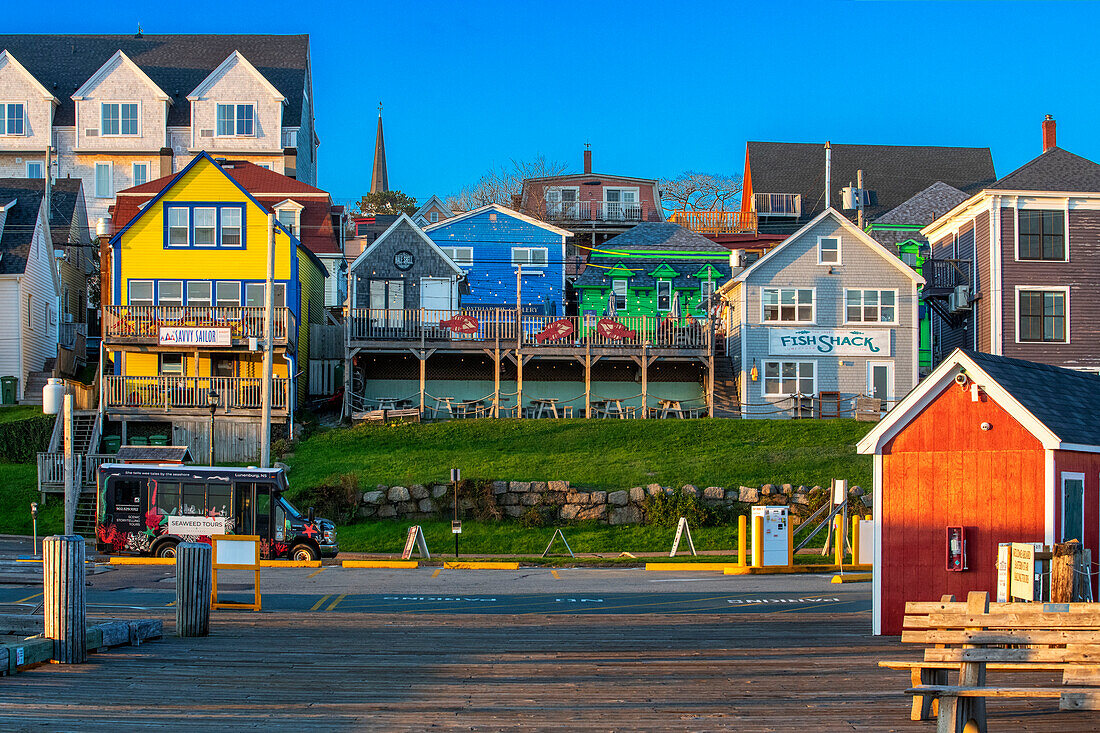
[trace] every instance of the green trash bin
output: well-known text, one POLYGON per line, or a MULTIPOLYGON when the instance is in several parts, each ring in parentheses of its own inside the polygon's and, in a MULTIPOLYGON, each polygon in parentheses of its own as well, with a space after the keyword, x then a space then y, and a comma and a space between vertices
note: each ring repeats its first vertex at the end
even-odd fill
POLYGON ((17 392, 18 378, 14 376, 5 376, 0 378, 0 402, 5 405, 12 405, 16 404, 17 398, 17 392))
POLYGON ((136 436, 130 438, 130 445, 135 446, 149 446, 149 439, 144 436, 136 436))
POLYGON ((151 446, 168 446, 168 437, 160 434, 155 435, 150 435, 148 438, 148 444, 151 446))
POLYGON ((104 452, 110 454, 116 454, 121 446, 121 436, 115 435, 106 435, 102 440, 104 452))

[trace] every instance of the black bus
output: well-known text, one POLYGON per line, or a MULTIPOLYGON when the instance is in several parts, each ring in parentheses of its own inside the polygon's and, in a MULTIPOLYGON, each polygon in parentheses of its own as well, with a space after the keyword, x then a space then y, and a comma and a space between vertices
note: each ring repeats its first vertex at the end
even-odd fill
POLYGON ((283 469, 188 466, 176 464, 104 464, 99 467, 97 478, 97 549, 104 554, 132 554, 174 557, 177 543, 188 541, 208 541, 212 534, 260 535, 261 556, 266 559, 316 560, 322 557, 334 557, 338 553, 335 526, 330 520, 315 517, 311 507, 304 516, 282 495, 288 484, 283 469))

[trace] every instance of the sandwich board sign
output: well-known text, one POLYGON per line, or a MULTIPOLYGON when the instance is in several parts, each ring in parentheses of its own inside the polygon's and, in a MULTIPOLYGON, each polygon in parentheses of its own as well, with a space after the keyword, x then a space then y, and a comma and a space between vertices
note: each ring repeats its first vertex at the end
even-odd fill
POLYGON ((1035 545, 1031 543, 1012 543, 1010 557, 1010 580, 1009 595, 1011 600, 1020 600, 1031 602, 1035 600, 1034 594, 1035 580, 1035 545))
POLYGON ((688 523, 685 517, 680 517, 678 522, 677 529, 673 544, 670 553, 669 557, 675 557, 677 553, 681 540, 685 534, 692 556, 697 556, 697 554, 691 535, 688 523))
POLYGON ((410 560, 414 547, 418 549, 422 557, 427 560, 430 560, 430 556, 422 530, 419 525, 415 525, 409 528, 404 548, 402 554, 402 560, 410 560))

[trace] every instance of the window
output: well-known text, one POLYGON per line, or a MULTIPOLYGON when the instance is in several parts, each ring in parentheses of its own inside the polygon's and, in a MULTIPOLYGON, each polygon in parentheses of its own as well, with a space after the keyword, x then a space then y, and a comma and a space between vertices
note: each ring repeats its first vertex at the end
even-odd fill
POLYGON ((241 303, 241 286, 240 282, 232 281, 220 281, 216 283, 216 290, 217 306, 222 307, 240 307, 241 303))
POLYGON ((617 278, 612 281, 612 290, 615 300, 615 306, 617 310, 627 308, 628 280, 624 278, 617 278))
POLYGON ((713 280, 702 280, 700 291, 701 297, 699 307, 700 310, 705 310, 708 306, 715 289, 715 284, 713 280))
POLYGON ((242 242, 242 218, 243 210, 236 207, 229 207, 221 209, 221 245, 227 247, 239 247, 242 242))
POLYGON ((183 306, 183 285, 182 281, 160 281, 158 289, 158 305, 183 306))
POLYGON ((189 281, 186 286, 187 306, 212 306, 212 285, 210 282, 198 281, 189 281))
POLYGON ((165 515, 177 515, 179 512, 180 494, 180 484, 176 482, 168 482, 158 481, 156 488, 156 505, 158 513, 165 515))
POLYGON ((473 265, 473 247, 441 247, 442 251, 458 265, 461 267, 469 267, 473 265))
POLYGON ((1067 311, 1066 306, 1067 292, 1063 290, 1054 291, 1032 290, 1019 290, 1018 295, 1019 317, 1018 340, 1022 342, 1067 342, 1067 311))
POLYGON ((189 209, 180 207, 168 207, 168 246, 186 246, 190 243, 189 232, 189 209))
POLYGON ((217 210, 213 207, 200 207, 194 209, 194 242, 196 246, 216 246, 216 218, 217 210))
POLYGON ((672 284, 670 280, 657 280, 657 309, 661 312, 671 311, 672 284))
POLYGON ((188 515, 198 515, 206 513, 206 485, 203 483, 184 483, 181 499, 181 514, 188 515))
POLYGON ((763 318, 764 322, 801 322, 810 323, 814 322, 814 291, 809 289, 784 288, 786 289, 766 289, 762 290, 763 318))
POLYGON ((905 264, 915 269, 917 265, 918 254, 916 252, 902 251, 899 256, 905 264))
POLYGON ((101 121, 100 136, 138 136, 138 103, 102 103, 101 108, 101 121))
POLYGON ((112 198, 114 194, 113 190, 112 173, 112 163, 95 163, 95 196, 99 198, 112 198))
POLYGON ((153 281, 149 280, 130 280, 128 288, 128 301, 130 306, 150 306, 154 305, 153 292, 153 281))
POLYGON ((853 323, 896 323, 896 293, 892 290, 846 290, 846 322, 853 323))
POLYGON ((159 376, 184 376, 184 363, 183 354, 177 353, 163 353, 159 355, 159 376))
POLYGON ((44 178, 43 169, 43 163, 40 161, 28 161, 26 164, 27 179, 40 179, 44 178))
POLYGON ((136 186, 144 184, 148 181, 148 163, 133 163, 132 167, 133 185, 136 186))
POLYGON ((254 107, 250 104, 217 104, 217 136, 254 136, 254 107))
MULTIPOLYGON (((261 308, 266 307, 265 299, 266 283, 258 282, 260 283, 247 283, 245 286, 245 306, 261 308)), ((286 303, 286 283, 275 283, 274 288, 274 307, 278 308, 285 307, 286 303)))
POLYGON ((548 263, 548 248, 541 248, 512 247, 512 265, 529 265, 539 267, 545 267, 548 263))
POLYGON ((276 213, 276 218, 280 224, 284 226, 293 236, 298 236, 299 222, 299 210, 292 208, 278 209, 276 213))
POLYGON ((1084 474, 1063 472, 1061 476, 1062 500, 1062 543, 1074 539, 1083 542, 1084 518, 1083 506, 1084 474))
POLYGON ((439 218, 438 211, 431 211, 429 216, 430 222, 434 223, 438 222, 439 218))
POLYGON ((840 264, 840 239, 837 237, 818 237, 819 257, 818 264, 840 264))
POLYGON ((25 135, 25 116, 24 105, 21 103, 0 103, 0 135, 9 135, 18 136, 25 135))
POLYGON ((807 395, 812 395, 816 393, 815 362, 792 362, 764 361, 764 396, 788 396, 796 394, 807 395))
POLYGON ((1029 210, 1020 209, 1018 213, 1019 231, 1019 241, 1018 258, 1022 260, 1048 260, 1065 261, 1065 238, 1064 219, 1065 211, 1029 210))

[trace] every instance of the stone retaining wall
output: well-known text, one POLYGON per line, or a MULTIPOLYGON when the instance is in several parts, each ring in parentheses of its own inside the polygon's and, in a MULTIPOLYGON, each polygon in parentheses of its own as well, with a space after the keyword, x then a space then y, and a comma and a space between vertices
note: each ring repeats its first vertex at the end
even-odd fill
MULTIPOLYGON (((827 488, 768 484, 760 487, 725 488, 716 486, 701 488, 691 485, 675 488, 653 484, 614 491, 592 491, 573 487, 566 481, 505 482, 493 481, 491 501, 505 518, 518 518, 533 509, 558 521, 568 522, 597 521, 614 525, 643 523, 646 496, 661 494, 671 495, 680 494, 697 497, 707 506, 735 511, 744 511, 751 505, 789 505, 794 516, 805 517, 812 513, 811 505, 816 507, 829 499, 827 488)), ((430 518, 450 515, 449 486, 444 484, 401 486, 379 486, 374 490, 360 493, 358 514, 360 518, 430 518)), ((849 489, 849 496, 869 509, 872 497, 858 486, 849 489)), ((459 494, 463 509, 473 508, 475 502, 459 494)))

